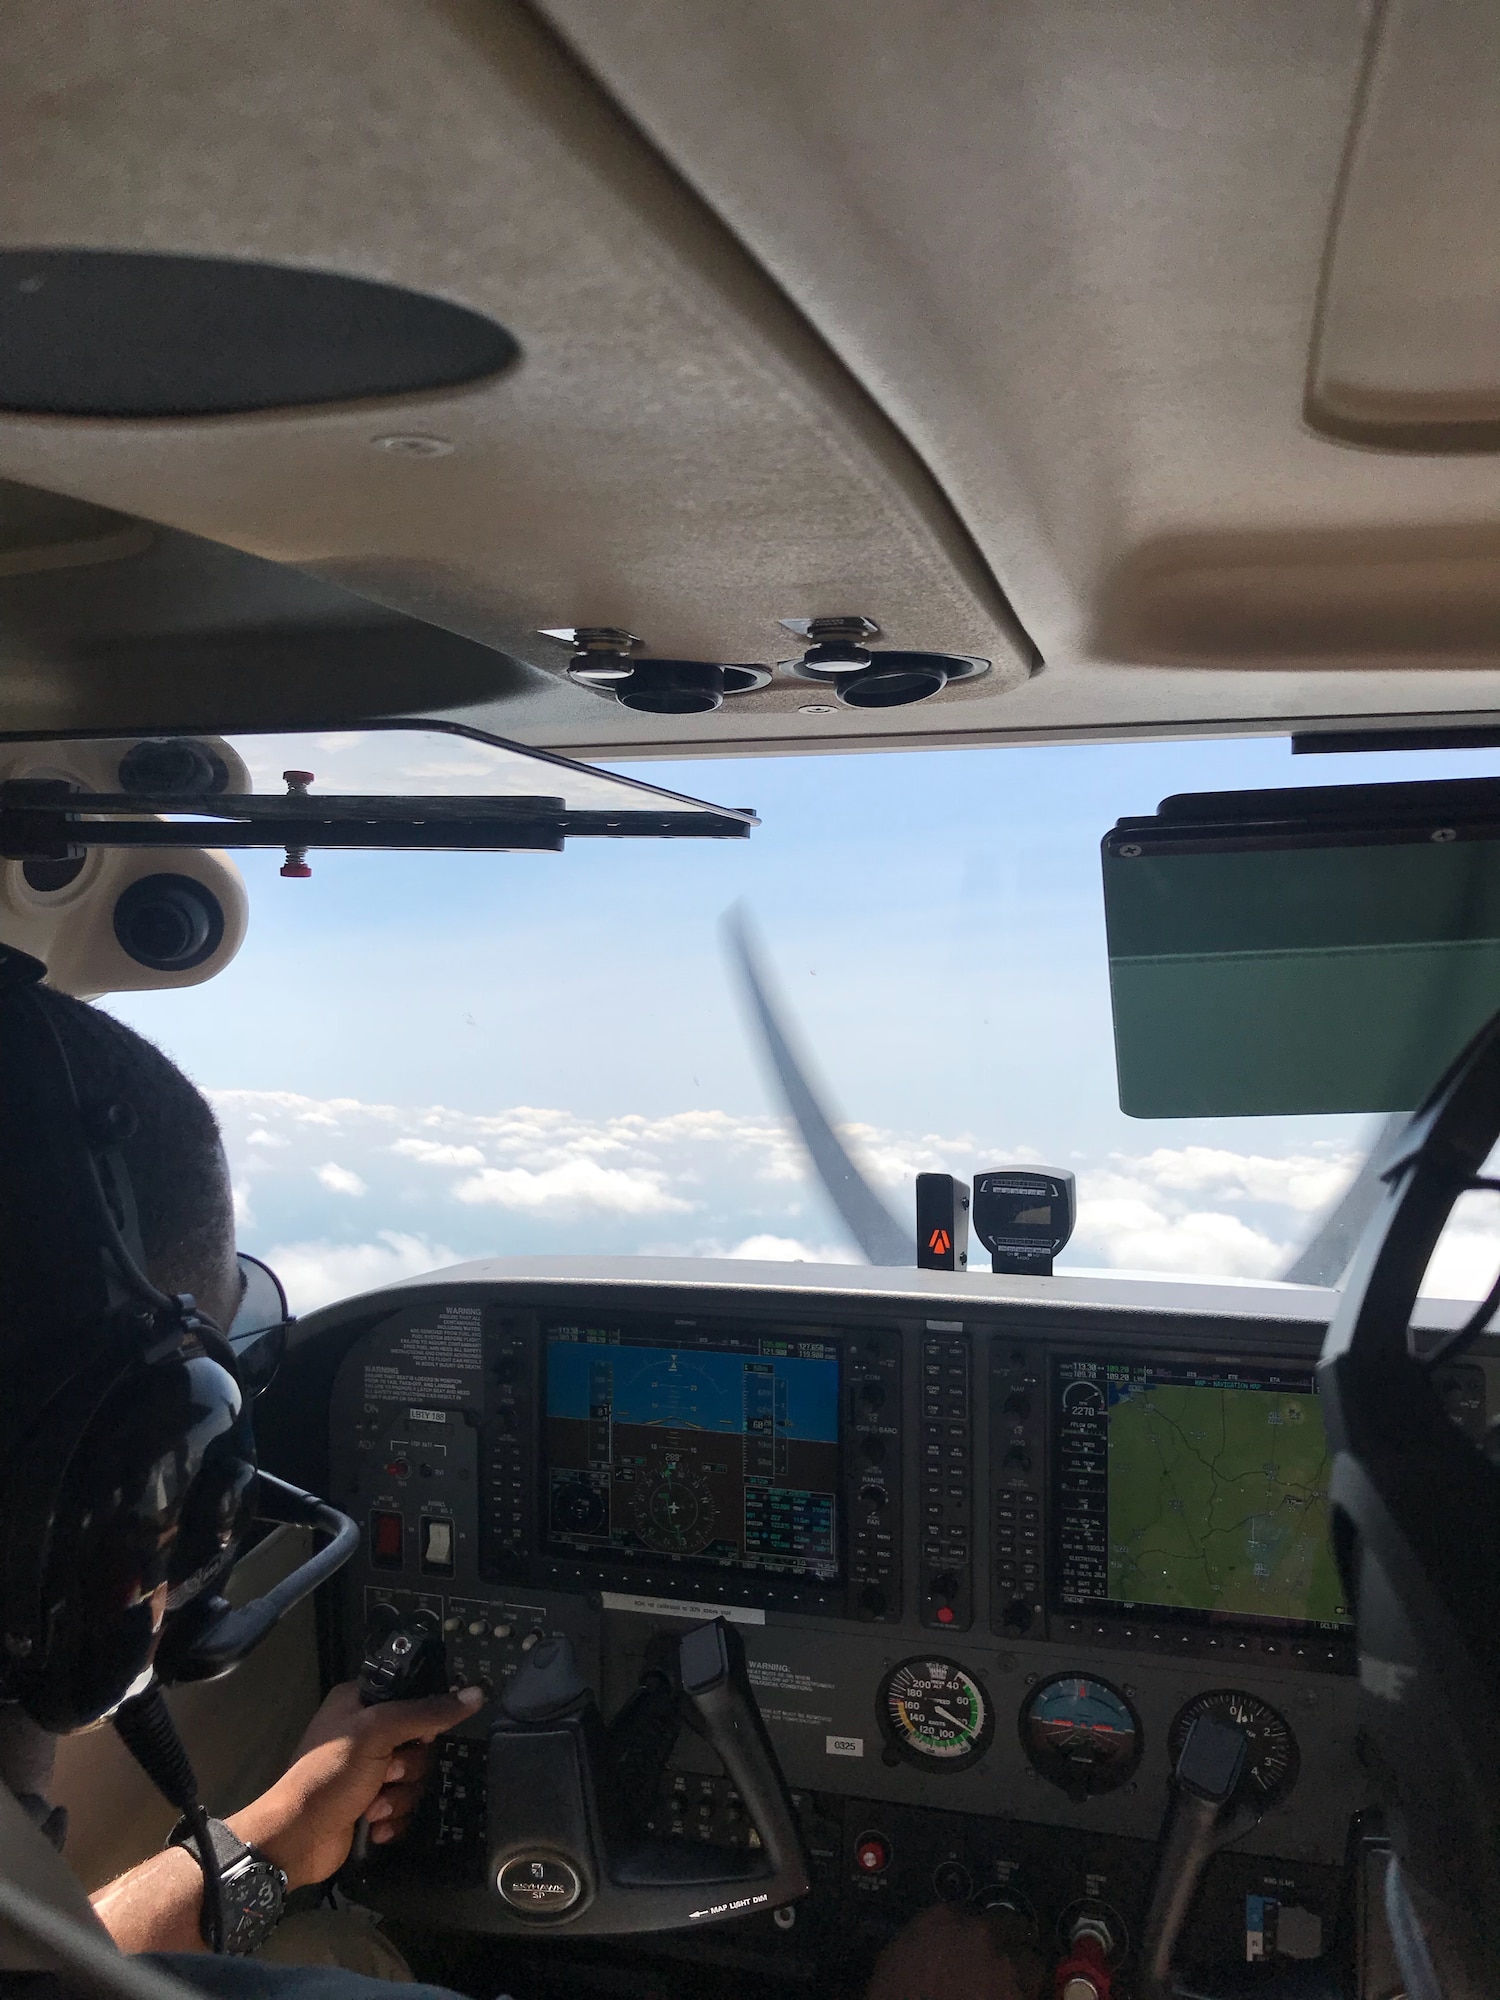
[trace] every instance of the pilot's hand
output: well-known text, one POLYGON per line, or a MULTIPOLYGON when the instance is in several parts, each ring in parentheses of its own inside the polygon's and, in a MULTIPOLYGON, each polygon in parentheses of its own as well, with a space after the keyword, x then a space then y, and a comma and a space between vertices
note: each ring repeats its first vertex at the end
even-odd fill
POLYGON ((964 1905, 943 1904, 927 1909, 906 1926, 879 1955, 865 2000, 1037 2000, 1044 1968, 1037 1954, 1018 1939, 1014 1918, 979 1913, 964 1905))
POLYGON ((481 1690, 473 1687, 431 1698, 362 1705, 353 1681, 334 1688, 307 1727, 290 1768, 277 1784, 228 1823, 241 1839, 263 1850, 287 1875, 289 1888, 327 1880, 347 1858, 359 1818, 369 1820, 371 1843, 386 1843, 401 1834, 415 1807, 431 1764, 434 1739, 472 1716, 485 1699, 481 1690))

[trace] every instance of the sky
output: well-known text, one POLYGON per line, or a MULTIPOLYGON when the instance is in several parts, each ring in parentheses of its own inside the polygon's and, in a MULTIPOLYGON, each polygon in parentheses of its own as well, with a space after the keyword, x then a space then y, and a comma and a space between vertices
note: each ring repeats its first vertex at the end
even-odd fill
MULTIPOLYGON (((1497 753, 1295 758, 1285 738, 719 759, 619 766, 634 777, 760 813, 748 841, 572 841, 563 855, 314 854, 310 881, 281 880, 278 856, 241 856, 251 902, 246 944, 226 971, 196 989, 108 997, 103 1004, 163 1046, 214 1099, 235 1178, 241 1243, 277 1266, 298 1309, 477 1255, 564 1252, 856 1260, 857 1254, 805 1163, 762 1068, 722 942, 722 916, 736 902, 748 908, 787 1009, 849 1143, 899 1216, 911 1215, 914 1173, 1023 1163, 1072 1169, 1079 1177, 1079 1227, 1059 1265, 1267 1279, 1278 1275, 1353 1173, 1376 1121, 1356 1116, 1146 1121, 1124 1117, 1117 1104, 1099 863, 1099 840, 1121 815, 1151 812, 1171 792, 1493 774, 1497 753)), ((416 771, 415 789, 481 788, 483 758, 433 739, 377 747, 386 767, 416 771)), ((344 785, 370 750, 346 737, 241 744, 259 778, 295 761, 344 785)), ((1476 1296, 1490 1280, 1491 1220, 1481 1213, 1445 1243, 1431 1289, 1476 1296)))

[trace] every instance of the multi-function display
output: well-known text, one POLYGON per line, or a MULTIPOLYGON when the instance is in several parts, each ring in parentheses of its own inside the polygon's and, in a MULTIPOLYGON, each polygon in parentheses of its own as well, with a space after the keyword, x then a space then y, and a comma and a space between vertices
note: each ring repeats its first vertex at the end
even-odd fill
POLYGON ((840 1578, 839 1465, 840 1349, 833 1341, 728 1334, 673 1327, 654 1331, 560 1324, 545 1330, 544 1474, 549 1545, 582 1558, 619 1557, 658 1566, 667 1562, 835 1582, 840 1578))
POLYGON ((1330 1544, 1328 1487, 1331 1455, 1313 1375, 1307 1368, 1228 1367, 1181 1362, 1060 1359, 1053 1362, 1053 1577, 1058 1608, 1307 1627, 1341 1628, 1350 1622, 1330 1544))

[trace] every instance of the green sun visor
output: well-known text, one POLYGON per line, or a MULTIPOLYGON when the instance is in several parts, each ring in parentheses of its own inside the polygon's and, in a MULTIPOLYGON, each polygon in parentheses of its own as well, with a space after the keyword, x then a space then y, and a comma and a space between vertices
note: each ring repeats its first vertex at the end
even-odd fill
POLYGON ((1189 795, 1165 799, 1154 817, 1122 819, 1102 842, 1103 880, 1120 1105, 1131 1117, 1152 1118, 1393 1111, 1413 1108, 1459 1050, 1500 1006, 1500 780, 1457 781, 1189 795))

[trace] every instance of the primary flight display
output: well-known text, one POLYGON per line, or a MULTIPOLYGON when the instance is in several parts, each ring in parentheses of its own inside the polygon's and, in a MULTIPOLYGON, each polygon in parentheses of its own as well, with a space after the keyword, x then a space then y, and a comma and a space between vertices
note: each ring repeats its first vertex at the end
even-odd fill
POLYGON ((1313 1378, 1309 1370, 1217 1367, 1181 1362, 1124 1362, 1071 1359, 1056 1362, 1054 1384, 1059 1582, 1062 1605, 1226 1618, 1291 1626, 1343 1627, 1349 1620, 1329 1538, 1328 1479, 1332 1459, 1313 1378))
POLYGON ((637 1562, 707 1565, 832 1582, 840 1578, 839 1467, 840 1348, 835 1342, 715 1334, 707 1344, 688 1331, 661 1334, 571 1325, 546 1329, 545 1470, 549 1543, 555 1548, 637 1562))

